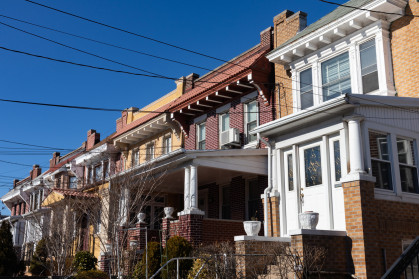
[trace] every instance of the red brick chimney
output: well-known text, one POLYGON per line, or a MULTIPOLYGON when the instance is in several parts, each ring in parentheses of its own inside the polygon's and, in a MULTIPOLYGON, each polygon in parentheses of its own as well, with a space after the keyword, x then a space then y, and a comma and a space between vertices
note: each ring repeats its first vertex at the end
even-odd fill
POLYGON ((14 189, 19 181, 19 179, 14 179, 13 182, 13 187, 14 189))
POLYGON ((261 46, 266 46, 269 48, 271 48, 273 45, 273 27, 268 27, 267 29, 263 30, 260 34, 260 40, 261 46))
POLYGON ((50 168, 52 168, 59 162, 60 158, 60 153, 58 152, 54 152, 53 155, 52 159, 50 159, 50 168))
POLYGON ((33 169, 30 172, 30 174, 31 180, 35 179, 37 177, 41 174, 41 170, 43 170, 38 166, 40 165, 33 165, 33 169))
POLYGON ((100 142, 100 133, 97 133, 96 130, 92 129, 90 129, 87 133, 87 144, 86 148, 87 150, 92 148, 93 146, 99 142, 100 142))

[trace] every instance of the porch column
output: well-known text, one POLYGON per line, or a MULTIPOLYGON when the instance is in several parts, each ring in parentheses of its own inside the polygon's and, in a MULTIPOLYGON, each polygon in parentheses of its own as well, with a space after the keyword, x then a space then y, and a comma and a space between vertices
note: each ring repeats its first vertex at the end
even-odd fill
POLYGON ((197 171, 197 167, 193 165, 191 165, 190 168, 190 206, 191 210, 195 210, 198 209, 198 202, 197 204, 198 198, 198 184, 197 171))
POLYGON ((347 118, 346 121, 348 122, 349 142, 349 146, 350 168, 350 174, 365 174, 364 165, 362 154, 362 146, 361 125, 360 123, 363 119, 363 117, 359 115, 354 115, 347 118))
POLYGON ((184 211, 185 211, 189 210, 190 206, 190 171, 189 167, 185 167, 184 187, 184 211))

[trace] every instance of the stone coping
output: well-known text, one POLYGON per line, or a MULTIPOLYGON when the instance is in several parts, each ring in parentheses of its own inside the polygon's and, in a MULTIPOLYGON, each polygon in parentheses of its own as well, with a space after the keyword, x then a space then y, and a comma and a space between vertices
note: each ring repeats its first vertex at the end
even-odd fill
POLYGON ((236 236, 234 237, 234 241, 255 241, 272 242, 289 242, 292 240, 288 237, 271 237, 259 236, 255 236, 239 235, 241 236, 236 236))
POLYGON ((315 235, 334 236, 347 236, 347 232, 346 231, 328 230, 320 230, 302 229, 297 229, 299 230, 294 230, 290 232, 291 237, 292 236, 297 235, 315 235))

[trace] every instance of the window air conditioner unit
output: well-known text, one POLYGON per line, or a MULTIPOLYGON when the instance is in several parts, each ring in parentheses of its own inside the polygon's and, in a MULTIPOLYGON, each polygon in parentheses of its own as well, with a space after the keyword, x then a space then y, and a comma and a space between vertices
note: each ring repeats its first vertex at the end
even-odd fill
POLYGON ((221 133, 221 146, 240 145, 240 136, 239 129, 235 128, 229 128, 228 130, 221 133))

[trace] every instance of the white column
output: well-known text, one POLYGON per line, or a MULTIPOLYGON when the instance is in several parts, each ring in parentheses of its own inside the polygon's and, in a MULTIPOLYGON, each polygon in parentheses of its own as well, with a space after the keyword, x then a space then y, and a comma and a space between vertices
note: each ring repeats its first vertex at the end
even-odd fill
POLYGON ((362 121, 363 117, 358 115, 354 115, 347 119, 348 124, 349 140, 349 146, 350 168, 350 174, 365 174, 363 159, 362 148, 361 123, 360 125, 361 120, 362 121))
POLYGON ((198 182, 197 171, 197 167, 192 165, 191 167, 190 165, 190 206, 192 210, 197 209, 198 209, 198 182))
POLYGON ((185 211, 189 209, 190 207, 190 171, 189 167, 185 167, 184 187, 184 209, 185 211))

